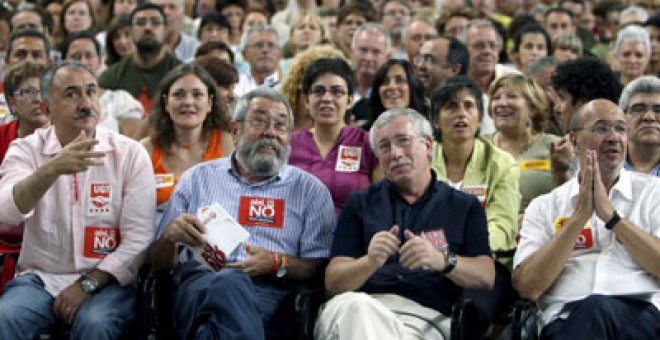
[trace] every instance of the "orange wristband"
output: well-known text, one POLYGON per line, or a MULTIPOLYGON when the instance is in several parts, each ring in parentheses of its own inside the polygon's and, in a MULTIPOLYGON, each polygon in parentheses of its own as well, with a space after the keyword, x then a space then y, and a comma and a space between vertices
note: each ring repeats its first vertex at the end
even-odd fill
POLYGON ((275 252, 271 252, 271 255, 273 259, 273 265, 271 269, 272 274, 273 273, 276 273, 280 265, 281 261, 281 256, 279 253, 275 252))

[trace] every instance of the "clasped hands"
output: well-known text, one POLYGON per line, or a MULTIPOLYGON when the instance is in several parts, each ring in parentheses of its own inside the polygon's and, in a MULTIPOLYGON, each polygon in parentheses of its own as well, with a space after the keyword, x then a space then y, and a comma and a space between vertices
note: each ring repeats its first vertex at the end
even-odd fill
POLYGON ((580 223, 580 225, 584 225, 594 212, 602 221, 606 222, 610 220, 614 212, 614 209, 609 199, 608 192, 602 179, 598 161, 598 157, 595 150, 587 150, 584 160, 581 165, 580 172, 580 184, 577 204, 575 209, 574 216, 580 223))
POLYGON ((367 254, 367 260, 379 268, 383 266, 389 257, 399 252, 400 256, 399 260, 403 267, 412 270, 418 269, 442 271, 446 267, 446 262, 444 254, 437 250, 429 241, 418 235, 416 235, 409 230, 404 230, 404 235, 406 242, 401 247, 401 242, 397 236, 399 232, 399 226, 395 225, 388 231, 380 231, 373 236, 369 244, 367 254))

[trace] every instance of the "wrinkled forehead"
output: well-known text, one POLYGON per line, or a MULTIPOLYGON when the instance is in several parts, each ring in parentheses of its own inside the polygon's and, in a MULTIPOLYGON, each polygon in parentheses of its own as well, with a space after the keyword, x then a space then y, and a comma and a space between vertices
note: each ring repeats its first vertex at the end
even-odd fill
POLYGON ((96 87, 98 86, 96 77, 91 74, 89 70, 83 67, 77 68, 63 67, 58 69, 53 77, 52 84, 52 88, 64 91, 68 89, 96 87))
POLYGON ((619 107, 613 103, 604 100, 594 102, 590 102, 582 109, 582 113, 580 119, 582 126, 588 126, 600 122, 608 122, 612 123, 617 122, 621 122, 625 123, 625 118, 623 113, 619 107))
POLYGON ((289 119, 289 114, 286 106, 284 103, 275 101, 268 98, 262 97, 255 97, 250 101, 246 115, 246 116, 257 117, 257 116, 274 118, 281 119, 289 119))

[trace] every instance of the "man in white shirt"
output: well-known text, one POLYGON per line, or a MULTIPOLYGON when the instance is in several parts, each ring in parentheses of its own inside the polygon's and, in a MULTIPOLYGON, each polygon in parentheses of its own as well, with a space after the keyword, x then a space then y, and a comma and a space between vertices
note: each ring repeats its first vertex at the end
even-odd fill
POLYGON ((282 55, 282 48, 280 44, 277 31, 271 25, 256 25, 247 30, 241 38, 241 49, 243 57, 250 67, 249 72, 240 74, 239 78, 239 82, 235 88, 234 92, 237 97, 241 96, 260 86, 274 87, 278 84, 280 79, 279 70, 279 65, 282 55))
POLYGON ((623 169, 628 141, 626 120, 622 111, 611 101, 599 99, 589 102, 575 115, 571 123, 571 140, 580 162, 580 173, 568 182, 549 193, 534 199, 526 210, 520 234, 520 242, 514 258, 514 282, 521 296, 536 301, 541 311, 542 339, 592 338, 597 339, 655 339, 660 333, 660 240, 660 200, 660 179, 623 169))

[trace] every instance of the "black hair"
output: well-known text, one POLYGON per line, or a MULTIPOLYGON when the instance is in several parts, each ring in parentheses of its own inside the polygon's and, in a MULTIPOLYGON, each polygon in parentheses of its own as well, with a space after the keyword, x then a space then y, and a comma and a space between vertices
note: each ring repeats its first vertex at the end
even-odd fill
MULTIPOLYGON (((465 89, 469 91, 471 95, 475 98, 479 115, 481 120, 484 112, 483 107, 482 92, 479 86, 472 80, 465 76, 454 76, 447 79, 434 89, 430 97, 431 103, 431 122, 435 123, 438 120, 441 109, 446 105, 455 100, 456 96, 461 90, 465 89)), ((441 142, 441 134, 438 130, 436 140, 441 142)), ((477 136, 479 132, 479 129, 477 129, 477 136)))
POLYGON ((66 38, 62 45, 60 49, 62 59, 67 59, 67 54, 71 44, 77 40, 89 40, 93 42, 97 55, 100 59, 101 55, 100 45, 94 34, 88 31, 80 31, 78 32, 70 33, 66 38))
POLYGON ((131 13, 129 19, 129 20, 132 24, 134 18, 137 13, 148 10, 157 10, 160 14, 163 20, 164 25, 166 26, 167 24, 167 18, 163 9, 163 7, 157 4, 150 2, 144 2, 142 3, 137 5, 131 13))
POLYGON ((353 94, 355 86, 354 75, 353 71, 349 65, 345 60, 337 58, 322 58, 316 60, 311 64, 308 67, 303 77, 302 86, 302 93, 308 94, 314 81, 321 76, 325 74, 334 74, 344 79, 346 83, 349 96, 353 94))
POLYGON ((11 19, 15 16, 20 13, 27 12, 32 12, 37 14, 40 18, 42 24, 45 28, 48 34, 51 34, 53 30, 53 20, 51 15, 45 9, 38 5, 32 6, 34 7, 23 8, 16 11, 11 15, 9 22, 10 30, 13 31, 14 29, 11 24, 11 19))
POLYGON ((443 39, 449 40, 449 44, 447 53, 446 62, 451 65, 461 64, 461 68, 458 75, 467 75, 469 64, 469 52, 465 44, 453 37, 448 37, 444 36, 443 39))
POLYGON ((558 65, 551 79, 553 87, 557 90, 566 90, 572 97, 574 104, 581 100, 587 102, 596 99, 607 99, 617 104, 622 90, 622 85, 617 77, 607 64, 595 58, 588 57, 567 61, 558 65))
POLYGON ((20 38, 29 37, 38 38, 42 40, 44 44, 45 52, 45 57, 49 58, 51 46, 49 41, 44 34, 38 31, 33 29, 26 28, 12 31, 7 40, 6 49, 6 53, 5 57, 6 59, 10 58, 12 50, 12 46, 14 41, 20 38))
POLYGON ((525 35, 530 34, 542 34, 544 38, 546 44, 546 48, 548 52, 548 55, 553 55, 553 50, 552 41, 549 35, 545 29, 541 26, 537 24, 529 24, 522 27, 515 35, 513 43, 512 52, 519 53, 520 45, 525 35))
POLYGON ((235 56, 233 52, 229 46, 222 42, 218 41, 208 41, 208 42, 201 44, 197 49, 195 53, 195 58, 197 58, 208 54, 214 50, 218 50, 223 51, 228 53, 232 64, 235 62, 235 56))
POLYGON ((383 84, 388 72, 393 65, 400 65, 404 70, 408 84, 410 101, 408 107, 415 110, 428 119, 428 110, 423 93, 423 86, 417 77, 411 65, 407 60, 399 59, 390 59, 380 67, 375 75, 369 99, 369 119, 370 125, 386 110, 382 102, 379 92, 379 88, 383 84))
POLYGON ((218 13, 219 12, 212 11, 205 14, 201 19, 199 27, 197 31, 197 38, 200 39, 202 30, 206 25, 215 24, 223 28, 229 29, 230 34, 232 30, 230 25, 228 21, 225 16, 218 13))

